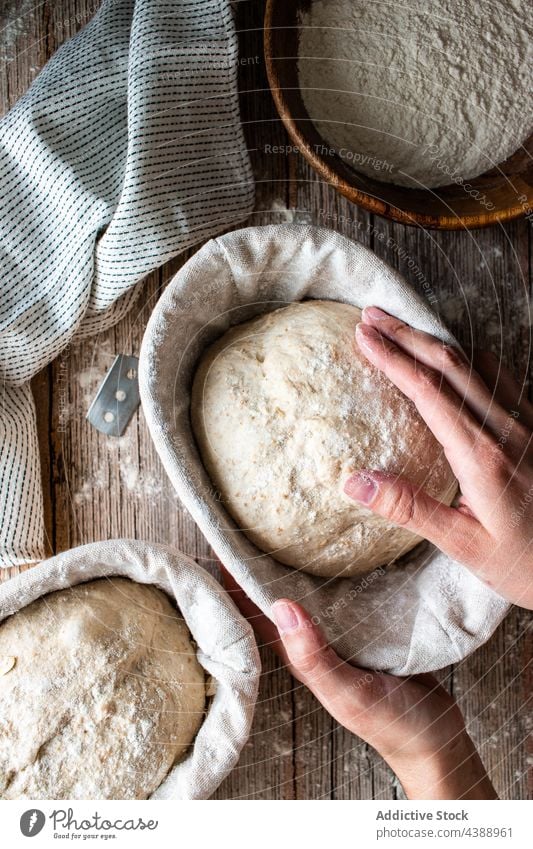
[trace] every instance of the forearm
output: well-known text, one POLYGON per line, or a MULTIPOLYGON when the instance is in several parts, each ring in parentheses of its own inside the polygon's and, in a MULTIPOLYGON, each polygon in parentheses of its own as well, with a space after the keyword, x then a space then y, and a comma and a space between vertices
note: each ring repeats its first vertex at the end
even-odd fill
POLYGON ((419 800, 428 799, 496 799, 497 795, 471 739, 466 732, 440 752, 408 757, 403 755, 396 760, 389 758, 389 764, 400 780, 407 798, 419 800))

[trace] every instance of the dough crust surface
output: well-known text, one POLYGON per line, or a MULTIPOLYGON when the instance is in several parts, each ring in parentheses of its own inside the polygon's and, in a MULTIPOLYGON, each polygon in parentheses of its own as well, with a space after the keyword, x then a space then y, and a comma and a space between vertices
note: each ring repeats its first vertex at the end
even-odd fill
POLYGON ((442 450, 412 404, 394 385, 367 361, 359 351, 353 334, 362 314, 355 306, 319 300, 292 304, 232 328, 203 354, 193 382, 191 420, 201 457, 217 491, 217 497, 253 543, 282 563, 324 577, 353 576, 392 562, 417 544, 420 538, 401 527, 395 526, 352 501, 342 492, 345 480, 353 470, 368 468, 404 475, 444 502, 451 503, 457 484, 442 450))
POLYGON ((188 629, 166 595, 154 586, 138 584, 122 577, 91 581, 41 597, 0 624, 0 658, 14 658, 14 665, 0 677, 0 796, 5 799, 144 799, 151 795, 189 748, 201 724, 205 705, 205 680, 188 629))

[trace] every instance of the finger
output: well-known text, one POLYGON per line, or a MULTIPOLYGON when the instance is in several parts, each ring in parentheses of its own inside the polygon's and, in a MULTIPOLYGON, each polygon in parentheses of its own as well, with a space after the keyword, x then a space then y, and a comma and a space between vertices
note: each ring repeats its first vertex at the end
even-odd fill
POLYGON ((454 559, 474 568, 483 560, 485 550, 489 542, 487 533, 478 520, 469 512, 449 507, 438 501, 421 489, 417 488, 406 479, 374 470, 362 470, 349 477, 345 484, 344 491, 347 495, 394 524, 405 528, 430 541, 454 559))
POLYGON ((348 729, 371 744, 386 757, 425 734, 433 723, 422 722, 408 737, 397 730, 404 719, 435 694, 451 699, 431 676, 402 679, 391 675, 355 668, 341 660, 327 644, 322 633, 302 607, 287 599, 281 599, 272 606, 272 613, 297 676, 313 693, 330 714, 348 729))
POLYGON ((364 324, 358 324, 356 328, 356 339, 364 355, 379 369, 409 398, 413 401, 423 419, 443 447, 456 477, 464 470, 465 463, 476 466, 474 452, 481 435, 481 429, 472 414, 438 372, 416 362, 396 344, 385 337, 374 328, 364 324))
POLYGON ((386 687, 384 679, 390 677, 394 684, 398 679, 354 667, 343 661, 327 643, 320 629, 315 625, 307 612, 298 604, 287 599, 279 599, 272 607, 272 614, 277 626, 292 668, 300 681, 308 687, 326 709, 342 724, 362 736, 372 719, 372 708, 385 697, 386 687))
POLYGON ((363 310, 363 320, 400 347, 419 363, 435 370, 443 375, 450 386, 467 405, 480 423, 485 424, 495 433, 500 432, 509 417, 506 410, 502 408, 493 394, 462 353, 456 348, 425 332, 416 329, 376 307, 370 307, 363 310))
POLYGON ((244 591, 224 566, 220 564, 221 571, 224 587, 239 610, 250 623, 259 637, 262 644, 271 648, 278 654, 287 666, 289 661, 277 628, 272 622, 249 598, 244 591))
POLYGON ((476 351, 474 355, 474 363, 477 370, 492 390, 500 405, 512 415, 518 412, 518 420, 533 430, 533 406, 528 400, 526 396, 525 382, 521 385, 517 382, 511 372, 506 368, 498 357, 489 351, 476 351))

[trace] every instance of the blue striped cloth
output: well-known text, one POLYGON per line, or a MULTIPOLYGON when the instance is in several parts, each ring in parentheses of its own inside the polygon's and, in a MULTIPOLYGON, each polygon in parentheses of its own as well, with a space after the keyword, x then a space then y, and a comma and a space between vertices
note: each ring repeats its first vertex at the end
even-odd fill
POLYGON ((145 276, 176 254, 242 221, 253 208, 254 184, 240 122, 237 89, 238 47, 229 0, 106 0, 91 22, 55 54, 26 93, 0 123, 0 190, 1 194, 0 289, 0 567, 40 560, 43 556, 42 496, 33 399, 27 382, 46 365, 74 338, 95 334, 119 320, 131 306, 145 276))

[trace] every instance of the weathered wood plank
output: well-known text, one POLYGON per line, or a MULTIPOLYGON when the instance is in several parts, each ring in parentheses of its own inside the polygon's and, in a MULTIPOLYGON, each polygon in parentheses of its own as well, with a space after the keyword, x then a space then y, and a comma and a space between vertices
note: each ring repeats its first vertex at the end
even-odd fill
MULTIPOLYGON (((248 224, 253 225, 280 223, 286 219, 288 198, 286 163, 268 152, 268 145, 286 144, 286 137, 269 95, 263 59, 260 4, 244 2, 239 4, 237 21, 240 43, 239 87, 241 98, 241 114, 256 181, 256 206, 248 224)), ((263 672, 260 692, 250 741, 242 755, 239 766, 220 787, 214 798, 292 799, 295 795, 293 754, 294 714, 293 681, 269 648, 262 650, 263 672)))

